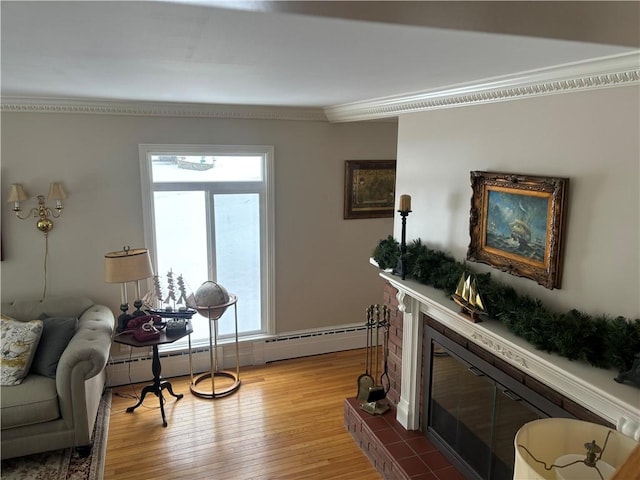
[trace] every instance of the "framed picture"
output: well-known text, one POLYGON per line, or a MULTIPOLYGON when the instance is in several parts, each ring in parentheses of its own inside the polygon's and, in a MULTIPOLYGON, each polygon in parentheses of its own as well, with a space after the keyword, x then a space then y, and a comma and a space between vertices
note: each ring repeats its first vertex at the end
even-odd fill
POLYGON ((344 218, 349 219, 371 218, 394 217, 396 160, 347 160, 345 164, 344 218))
POLYGON ((470 217, 470 243, 467 254, 467 260, 485 263, 514 275, 529 278, 549 289, 559 288, 561 283, 561 270, 563 234, 569 179, 563 178, 529 176, 477 171, 471 171, 472 195, 470 217))

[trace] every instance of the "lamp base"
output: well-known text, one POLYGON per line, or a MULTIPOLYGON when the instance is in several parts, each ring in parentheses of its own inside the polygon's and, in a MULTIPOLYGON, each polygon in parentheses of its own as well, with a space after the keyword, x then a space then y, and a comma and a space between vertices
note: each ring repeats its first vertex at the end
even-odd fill
POLYGON ((120 333, 127 329, 127 325, 129 321, 134 317, 127 313, 128 309, 128 304, 125 303, 120 305, 120 309, 122 312, 122 314, 118 316, 117 320, 116 333, 120 333))
POLYGON ((137 309, 130 315, 133 317, 143 316, 147 314, 145 312, 141 310, 141 308, 143 304, 142 300, 135 300, 134 303, 134 307, 137 309))

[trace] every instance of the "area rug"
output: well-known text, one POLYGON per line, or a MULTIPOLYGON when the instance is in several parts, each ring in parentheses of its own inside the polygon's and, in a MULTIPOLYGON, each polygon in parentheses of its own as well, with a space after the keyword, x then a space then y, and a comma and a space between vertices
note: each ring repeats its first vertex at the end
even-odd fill
POLYGON ((111 403, 111 391, 107 390, 103 396, 99 406, 93 434, 93 447, 90 456, 80 458, 73 448, 63 449, 4 460, 2 461, 0 475, 3 480, 99 480, 103 478, 111 403))

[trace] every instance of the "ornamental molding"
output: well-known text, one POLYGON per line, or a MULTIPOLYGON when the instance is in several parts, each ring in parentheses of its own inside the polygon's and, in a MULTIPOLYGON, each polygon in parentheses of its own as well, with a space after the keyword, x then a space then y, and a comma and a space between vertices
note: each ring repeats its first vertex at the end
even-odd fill
POLYGON ((90 114, 143 116, 186 117, 233 119, 276 120, 311 121, 327 121, 322 109, 318 108, 277 107, 261 106, 226 105, 149 102, 123 102, 83 99, 65 99, 21 97, 3 97, 0 106, 0 112, 47 113, 90 114))
POLYGON ((494 341, 494 339, 489 338, 477 332, 471 333, 471 338, 475 339, 484 345, 490 350, 502 356, 525 369, 529 368, 524 358, 498 342, 494 341))
POLYGON ((636 85, 640 83, 640 49, 633 52, 541 69, 464 84, 449 88, 431 90, 409 95, 402 95, 340 105, 325 108, 325 114, 330 122, 358 121, 397 116, 403 114, 448 108, 475 105, 597 89, 636 85))
POLYGON ((144 102, 123 102, 103 100, 19 97, 2 97, 0 105, 0 112, 65 113, 147 116, 236 119, 346 122, 372 120, 393 121, 399 115, 424 111, 516 100, 557 94, 636 85, 640 84, 640 49, 627 53, 503 76, 410 94, 406 94, 320 108, 311 108, 184 103, 144 102))

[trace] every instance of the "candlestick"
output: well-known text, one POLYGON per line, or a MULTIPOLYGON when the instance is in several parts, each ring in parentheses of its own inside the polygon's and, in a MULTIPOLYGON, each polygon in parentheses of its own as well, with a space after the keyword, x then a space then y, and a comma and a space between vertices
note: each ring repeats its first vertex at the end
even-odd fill
POLYGON ((400 196, 399 205, 399 211, 403 212, 407 212, 411 210, 411 196, 409 195, 404 194, 400 196))
POLYGON ((405 263, 407 246, 406 248, 406 220, 411 210, 410 209, 403 211, 404 210, 399 210, 402 220, 401 236, 400 251, 396 267, 393 273, 401 276, 402 280, 405 280, 406 272, 406 267, 405 263))

